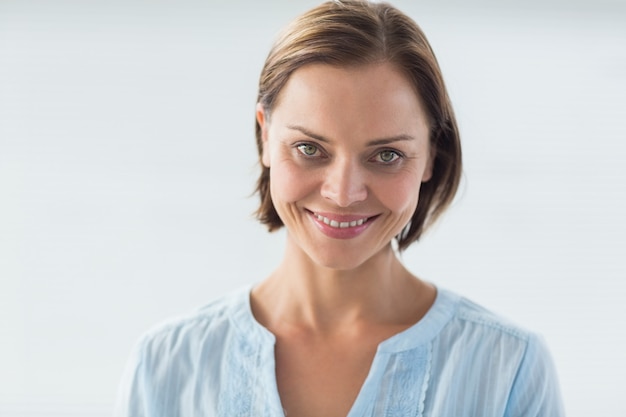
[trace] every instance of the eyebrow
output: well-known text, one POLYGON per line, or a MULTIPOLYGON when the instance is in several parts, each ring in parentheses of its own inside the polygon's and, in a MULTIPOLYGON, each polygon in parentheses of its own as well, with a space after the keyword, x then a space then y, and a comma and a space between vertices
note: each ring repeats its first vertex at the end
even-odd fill
MULTIPOLYGON (((416 138, 412 136, 407 134, 401 134, 399 135, 371 140, 367 144, 367 146, 379 146, 388 144, 400 141, 410 141, 416 138)), ((312 138, 321 142, 327 143, 331 143, 331 140, 321 135, 315 133, 301 126, 295 125, 288 125, 287 127, 292 130, 296 130, 312 138)))

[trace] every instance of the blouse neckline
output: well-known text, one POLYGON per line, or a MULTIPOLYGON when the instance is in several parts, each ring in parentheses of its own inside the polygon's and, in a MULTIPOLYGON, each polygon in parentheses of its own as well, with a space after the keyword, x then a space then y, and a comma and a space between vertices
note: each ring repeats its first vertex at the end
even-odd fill
MULTIPOLYGON (((437 294, 433 304, 423 317, 419 321, 408 328, 386 339, 379 344, 377 352, 386 353, 397 353, 415 348, 431 341, 440 333, 443 328, 453 317, 458 307, 460 297, 452 292, 437 287, 437 294)), ((248 285, 237 293, 230 318, 233 324, 241 334, 244 340, 249 340, 253 345, 258 343, 274 346, 276 340, 274 335, 265 327, 257 321, 252 312, 250 299, 253 285, 248 285)))

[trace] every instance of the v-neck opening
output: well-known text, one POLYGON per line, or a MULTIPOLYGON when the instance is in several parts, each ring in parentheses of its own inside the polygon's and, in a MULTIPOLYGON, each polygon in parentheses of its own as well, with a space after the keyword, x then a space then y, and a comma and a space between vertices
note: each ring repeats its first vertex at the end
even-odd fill
MULTIPOLYGON (((391 336, 379 343, 367 374, 352 404, 346 417, 356 417, 364 415, 376 415, 391 407, 403 407, 402 398, 397 399, 395 404, 391 399, 399 396, 396 390, 390 390, 394 385, 401 384, 403 379, 411 374, 410 380, 420 381, 418 391, 409 394, 417 397, 411 399, 411 404, 415 403, 416 413, 421 409, 427 385, 430 378, 431 342, 452 317, 456 309, 455 305, 459 298, 450 292, 437 288, 436 300, 423 317, 413 325, 391 336), (420 375, 415 375, 419 371, 420 375)), ((251 292, 253 287, 249 286, 242 295, 241 303, 245 304, 244 308, 235 309, 236 314, 232 318, 236 326, 242 333, 243 339, 248 341, 250 350, 258 350, 259 362, 266 362, 263 367, 265 372, 271 374, 259 379, 271 383, 271 387, 266 387, 268 407, 282 412, 281 417, 286 417, 277 384, 275 349, 276 337, 272 332, 255 319, 251 306, 251 292), (250 343, 253 339, 257 343, 250 343)), ((397 386, 401 390, 402 386, 397 386)))

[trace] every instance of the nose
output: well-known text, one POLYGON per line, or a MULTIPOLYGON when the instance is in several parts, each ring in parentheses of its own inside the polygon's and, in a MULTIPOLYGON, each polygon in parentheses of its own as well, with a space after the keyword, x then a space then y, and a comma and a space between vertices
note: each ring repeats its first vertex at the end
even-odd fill
POLYGON ((358 162, 347 158, 338 158, 328 164, 321 190, 322 197, 331 200, 339 207, 348 207, 359 202, 364 201, 367 197, 368 192, 366 184, 366 174, 358 162))

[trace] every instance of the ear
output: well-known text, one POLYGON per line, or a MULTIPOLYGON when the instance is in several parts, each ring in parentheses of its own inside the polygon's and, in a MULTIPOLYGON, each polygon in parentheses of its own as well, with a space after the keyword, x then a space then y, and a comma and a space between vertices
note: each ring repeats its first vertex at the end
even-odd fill
POLYGON ((262 163, 265 167, 269 168, 270 164, 270 157, 268 136, 269 122, 266 112, 261 103, 257 103, 256 108, 256 118, 258 125, 259 123, 262 145, 262 152, 261 159, 262 163))

